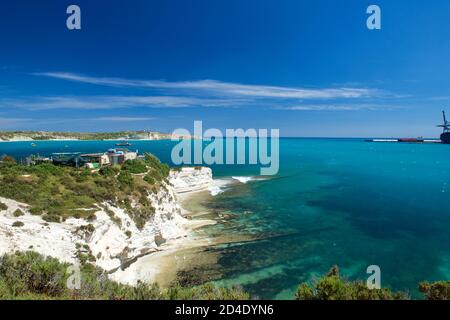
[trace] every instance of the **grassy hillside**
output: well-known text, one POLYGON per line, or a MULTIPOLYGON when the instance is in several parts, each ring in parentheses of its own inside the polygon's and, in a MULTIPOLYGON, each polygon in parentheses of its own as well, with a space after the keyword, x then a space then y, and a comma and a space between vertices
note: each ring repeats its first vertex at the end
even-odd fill
POLYGON ((0 196, 29 204, 31 214, 42 215, 45 220, 57 222, 69 217, 75 217, 92 218, 94 212, 98 209, 98 205, 106 201, 125 209, 139 227, 143 226, 146 220, 155 212, 147 197, 149 193, 156 192, 164 186, 163 182, 169 174, 169 167, 151 154, 146 154, 144 159, 128 160, 121 166, 105 167, 94 173, 87 169, 80 169, 69 167, 56 166, 52 164, 41 164, 34 166, 27 166, 18 164, 8 156, 0 163, 0 196), (137 203, 132 207, 130 203, 137 203))

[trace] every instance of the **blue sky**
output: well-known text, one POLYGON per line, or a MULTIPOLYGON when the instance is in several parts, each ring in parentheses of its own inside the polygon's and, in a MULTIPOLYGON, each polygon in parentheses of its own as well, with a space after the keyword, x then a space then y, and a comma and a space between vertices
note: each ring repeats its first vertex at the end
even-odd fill
POLYGON ((103 1, 64 0, 28 1, 19 0, 0 3, 0 130, 26 129, 31 130, 98 131, 145 129, 169 132, 176 128, 193 129, 193 120, 203 120, 205 128, 279 128, 282 136, 328 136, 332 137, 407 136, 438 137, 440 130, 434 126, 441 121, 440 111, 446 108, 450 114, 450 2, 445 0, 422 1, 380 0, 367 1, 361 0, 226 0, 103 1), (69 31, 66 27, 66 7, 71 4, 80 5, 82 14, 82 31, 69 31), (382 12, 382 30, 371 31, 366 28, 366 8, 371 4, 380 5, 382 12))

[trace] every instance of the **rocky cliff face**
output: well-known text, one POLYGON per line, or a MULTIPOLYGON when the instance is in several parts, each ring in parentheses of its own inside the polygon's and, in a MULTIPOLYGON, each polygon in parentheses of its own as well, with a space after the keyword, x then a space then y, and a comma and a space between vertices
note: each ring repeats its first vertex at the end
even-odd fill
POLYGON ((177 193, 183 192, 198 191, 209 187, 212 183, 212 173, 210 168, 185 168, 171 172, 169 176, 169 182, 156 193, 148 196, 155 210, 153 217, 149 219, 141 229, 137 228, 135 223, 124 210, 107 203, 98 204, 100 209, 96 212, 96 219, 92 221, 70 218, 62 223, 47 223, 39 216, 34 216, 28 213, 28 205, 0 197, 0 202, 6 204, 7 209, 0 212, 0 255, 8 252, 32 250, 48 256, 55 257, 62 261, 74 263, 84 260, 90 261, 113 274, 126 268, 138 258, 156 251, 160 251, 164 243, 188 236, 187 219, 182 216, 182 210, 177 201, 177 193), (16 217, 14 213, 19 208, 25 215, 16 217))
POLYGON ((177 170, 173 170, 170 172, 169 179, 172 184, 174 188, 175 192, 179 193, 192 192, 203 190, 209 188, 212 184, 212 170, 207 167, 187 167, 185 168, 181 168, 177 170))

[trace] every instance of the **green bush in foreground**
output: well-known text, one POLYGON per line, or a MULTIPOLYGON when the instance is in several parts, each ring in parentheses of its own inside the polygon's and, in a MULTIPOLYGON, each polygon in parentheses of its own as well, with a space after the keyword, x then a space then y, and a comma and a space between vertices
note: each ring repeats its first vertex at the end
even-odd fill
MULTIPOLYGON (((66 284, 71 274, 68 263, 61 263, 55 258, 44 257, 36 252, 28 252, 18 252, 0 257, 0 299, 59 299, 144 300, 242 300, 251 298, 249 294, 236 287, 230 288, 221 288, 209 283, 199 286, 188 288, 177 285, 164 289, 155 284, 139 283, 134 287, 117 283, 109 279, 104 270, 87 263, 80 266, 81 280, 81 289, 74 290, 68 289, 66 284)), ((340 278, 338 267, 333 267, 328 274, 321 278, 312 286, 304 282, 299 286, 295 299, 300 300, 377 300, 409 299, 403 292, 394 293, 387 289, 375 290, 370 290, 360 282, 350 282, 340 278)), ((426 299, 435 300, 449 300, 450 280, 433 283, 421 283, 419 288, 426 299)))
POLYGON ((0 211, 7 210, 8 208, 8 206, 2 202, 0 200, 0 211))
POLYGON ((428 300, 450 300, 450 281, 440 281, 431 284, 427 282, 420 283, 419 288, 419 289, 425 296, 428 300))
POLYGON ((366 284, 360 281, 355 281, 351 282, 341 278, 339 273, 339 269, 335 266, 323 277, 321 278, 312 285, 305 283, 300 284, 295 297, 298 300, 401 300, 408 299, 408 296, 402 292, 392 292, 388 289, 369 289, 366 284))
POLYGON ((67 267, 63 264, 59 263, 57 259, 51 258, 45 258, 36 253, 30 252, 18 253, 10 255, 5 255, 0 258, 0 298, 4 299, 17 298, 25 296, 41 295, 51 297, 60 296, 65 292, 66 270, 67 267))
MULTIPOLYGON (((301 283, 297 290, 295 297, 298 300, 408 300, 409 296, 403 292, 393 292, 388 289, 369 289, 362 281, 349 281, 340 277, 338 267, 334 266, 325 276, 319 279, 312 284, 306 283, 301 283)), ((440 281, 433 283, 424 282, 419 284, 419 291, 423 293, 425 299, 432 300, 450 300, 450 281, 440 281)))
POLYGON ((203 300, 209 299, 226 300, 250 299, 249 295, 238 288, 218 288, 211 284, 206 284, 198 287, 186 288, 179 286, 173 286, 167 289, 162 289, 158 285, 139 283, 134 287, 117 283, 109 279, 103 270, 88 263, 80 266, 81 278, 81 287, 77 290, 69 290, 65 284, 71 275, 68 263, 61 263, 56 259, 43 256, 31 251, 4 255, 0 259, 0 299, 90 299, 135 300, 190 299, 203 300))

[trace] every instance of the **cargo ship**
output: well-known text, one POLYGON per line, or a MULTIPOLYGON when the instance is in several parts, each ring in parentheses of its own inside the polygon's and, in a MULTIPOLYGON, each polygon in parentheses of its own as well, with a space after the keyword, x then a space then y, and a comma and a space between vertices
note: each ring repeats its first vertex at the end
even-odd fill
POLYGON ((443 119, 444 123, 442 125, 438 125, 438 127, 442 127, 443 128, 443 132, 440 137, 441 142, 445 144, 450 144, 450 121, 449 123, 446 119, 445 111, 442 111, 443 115, 443 119))
POLYGON ((450 144, 450 122, 446 120, 446 116, 445 111, 442 111, 443 117, 443 124, 436 126, 443 128, 443 132, 440 136, 440 139, 423 139, 422 137, 418 138, 406 138, 386 139, 367 139, 364 141, 369 142, 391 142, 414 143, 435 143, 450 144))

